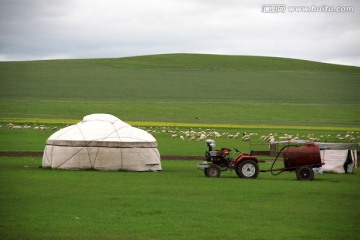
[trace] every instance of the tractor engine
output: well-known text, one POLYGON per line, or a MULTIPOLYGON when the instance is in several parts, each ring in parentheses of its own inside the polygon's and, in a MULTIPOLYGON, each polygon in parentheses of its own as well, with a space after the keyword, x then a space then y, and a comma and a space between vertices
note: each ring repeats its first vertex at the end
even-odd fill
POLYGON ((228 166, 231 161, 229 152, 230 150, 226 148, 222 148, 221 150, 217 150, 207 151, 205 155, 206 161, 211 162, 218 165, 223 166, 228 166))
POLYGON ((209 149, 205 154, 205 160, 214 164, 216 164, 223 167, 229 166, 230 162, 231 162, 230 153, 231 150, 227 148, 221 148, 221 150, 212 150, 213 147, 215 147, 215 141, 210 139, 206 141, 206 145, 210 148, 209 149))

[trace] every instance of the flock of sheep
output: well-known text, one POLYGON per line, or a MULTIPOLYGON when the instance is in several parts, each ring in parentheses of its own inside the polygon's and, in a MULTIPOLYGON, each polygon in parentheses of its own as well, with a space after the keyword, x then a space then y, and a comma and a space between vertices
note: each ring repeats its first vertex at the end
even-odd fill
POLYGON ((323 134, 319 136, 315 136, 315 134, 310 133, 305 135, 295 134, 288 134, 270 133, 266 135, 259 135, 259 133, 255 132, 248 133, 244 132, 236 131, 233 133, 228 131, 222 132, 218 131, 215 129, 208 129, 202 130, 201 128, 197 129, 190 128, 189 130, 179 130, 178 128, 172 129, 169 127, 143 127, 141 128, 154 135, 158 134, 169 135, 173 139, 178 139, 182 141, 203 141, 210 138, 217 138, 238 139, 245 142, 250 141, 258 141, 265 142, 280 141, 303 140, 307 140, 313 142, 327 141, 344 142, 360 142, 360 137, 359 132, 349 131, 344 134, 338 134, 334 135, 328 134, 323 134))
MULTIPOLYGON (((294 134, 286 134, 271 133, 264 135, 259 136, 258 132, 252 133, 241 132, 239 131, 231 132, 229 131, 221 132, 215 129, 208 129, 202 130, 201 128, 195 129, 190 127, 189 130, 180 130, 176 127, 173 129, 169 127, 140 127, 144 130, 154 135, 158 134, 169 135, 173 139, 178 139, 184 141, 186 140, 191 141, 203 141, 210 138, 217 138, 238 139, 245 142, 250 141, 256 141, 267 142, 278 141, 303 140, 308 140, 312 142, 326 141, 345 142, 360 142, 360 137, 359 132, 349 131, 344 134, 338 134, 334 135, 328 134, 323 134, 316 137, 314 134, 310 133, 306 135, 294 134)), ((54 131, 59 129, 56 127, 50 127, 43 125, 39 125, 35 124, 32 126, 26 124, 24 125, 17 125, 13 123, 8 123, 7 127, 14 130, 21 129, 46 130, 54 131)), ((4 127, 0 123, 0 128, 4 127)))
MULTIPOLYGON (((8 123, 7 126, 10 129, 18 130, 19 129, 25 129, 42 130, 50 130, 54 131, 58 129, 57 127, 48 127, 44 125, 39 125, 35 124, 32 126, 26 124, 24 125, 17 125, 13 123, 8 123)), ((0 123, 0 128, 2 128, 3 127, 0 123)))

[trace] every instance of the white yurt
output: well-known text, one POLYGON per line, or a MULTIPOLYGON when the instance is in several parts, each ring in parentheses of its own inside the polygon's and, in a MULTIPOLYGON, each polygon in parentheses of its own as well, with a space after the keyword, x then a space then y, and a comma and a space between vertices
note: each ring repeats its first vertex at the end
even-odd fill
POLYGON ((46 167, 62 169, 89 169, 115 171, 119 170, 140 171, 162 171, 159 152, 157 148, 157 141, 151 134, 141 129, 133 127, 110 114, 93 114, 84 117, 82 121, 74 125, 69 126, 58 131, 53 134, 47 139, 41 166, 46 167))

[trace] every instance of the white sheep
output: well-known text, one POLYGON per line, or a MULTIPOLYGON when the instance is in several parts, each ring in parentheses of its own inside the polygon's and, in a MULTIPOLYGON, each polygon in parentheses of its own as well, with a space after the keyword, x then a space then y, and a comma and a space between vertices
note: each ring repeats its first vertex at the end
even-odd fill
POLYGON ((251 139, 249 135, 245 135, 242 137, 242 141, 250 141, 251 139))
POLYGON ((205 134, 201 134, 199 138, 198 137, 197 141, 202 141, 206 139, 206 135, 205 134))
POLYGON ((47 127, 43 125, 41 125, 40 128, 40 130, 48 130, 48 127, 47 127))
POLYGON ((220 138, 221 136, 222 135, 218 132, 214 132, 215 138, 220 138))

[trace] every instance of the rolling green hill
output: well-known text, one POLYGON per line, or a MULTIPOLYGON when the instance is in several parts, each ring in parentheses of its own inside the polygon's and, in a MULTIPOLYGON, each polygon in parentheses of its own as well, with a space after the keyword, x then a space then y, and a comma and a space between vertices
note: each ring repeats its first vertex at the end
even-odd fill
POLYGON ((360 68, 299 60, 268 57, 234 56, 191 54, 167 54, 159 55, 109 59, 63 60, 15 62, 0 62, 0 118, 52 118, 81 119, 83 115, 96 112, 104 112, 113 114, 126 121, 154 121, 250 124, 332 126, 360 126, 360 101, 358 97, 360 86, 360 68))

